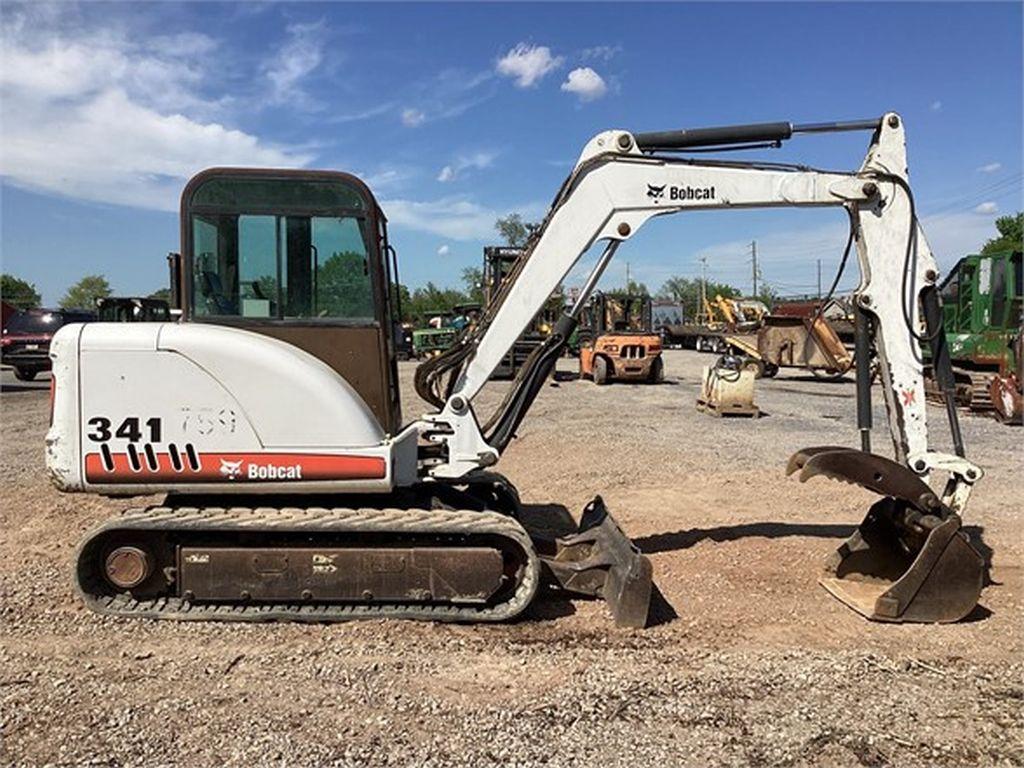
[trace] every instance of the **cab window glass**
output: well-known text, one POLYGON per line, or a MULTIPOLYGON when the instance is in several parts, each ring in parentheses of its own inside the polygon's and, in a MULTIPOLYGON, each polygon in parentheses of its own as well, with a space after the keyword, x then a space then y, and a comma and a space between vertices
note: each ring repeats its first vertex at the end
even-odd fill
POLYGON ((356 216, 195 215, 193 219, 193 311, 198 316, 228 316, 275 319, 331 319, 370 323, 375 319, 374 298, 365 218, 356 216))
POLYGON ((370 280, 368 253, 363 230, 364 222, 351 218, 334 218, 318 217, 313 220, 313 254, 316 279, 314 287, 315 309, 319 315, 369 319, 373 317, 373 298, 370 280))

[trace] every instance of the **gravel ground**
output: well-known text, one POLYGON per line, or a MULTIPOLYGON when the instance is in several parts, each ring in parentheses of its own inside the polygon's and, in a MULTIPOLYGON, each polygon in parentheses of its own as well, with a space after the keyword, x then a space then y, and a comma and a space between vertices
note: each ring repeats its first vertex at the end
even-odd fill
MULTIPOLYGON (((953 626, 884 625, 867 623, 816 586, 821 561, 861 519, 873 497, 867 491, 818 479, 802 485, 782 474, 789 453, 808 444, 857 444, 852 383, 828 384, 790 373, 758 384, 757 401, 768 416, 757 421, 714 419, 693 409, 701 368, 712 357, 670 350, 663 386, 607 386, 569 380, 546 386, 501 465, 536 514, 567 508, 573 516, 599 491, 628 534, 650 555, 662 597, 655 626, 642 631, 615 629, 601 601, 539 601, 520 622, 494 627, 371 622, 324 626, 180 624, 103 619, 86 612, 71 591, 70 558, 83 531, 120 509, 121 501, 58 494, 44 479, 41 448, 49 409, 45 390, 15 386, 3 375, 0 475, 0 757, 6 764, 218 765, 297 764, 536 765, 1024 765, 1024 679, 1021 527, 1024 505, 1019 431, 970 415, 962 420, 971 457, 988 470, 966 513, 971 533, 992 554, 991 582, 970 619, 953 626)), ((413 364, 401 364, 407 419, 421 412, 411 387, 413 364)), ((939 408, 931 408, 936 448, 948 446, 939 408)), ((876 429, 876 450, 887 451, 887 437, 876 429)), ((501 393, 484 391, 481 411, 501 393)))

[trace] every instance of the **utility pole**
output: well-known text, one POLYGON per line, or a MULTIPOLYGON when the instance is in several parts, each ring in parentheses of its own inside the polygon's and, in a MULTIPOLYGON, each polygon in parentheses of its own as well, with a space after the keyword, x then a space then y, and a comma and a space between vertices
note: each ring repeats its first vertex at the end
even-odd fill
POLYGON ((817 261, 817 297, 820 302, 822 294, 821 285, 821 261, 820 257, 817 261))
POLYGON ((706 305, 706 268, 707 258, 706 255, 700 257, 701 265, 701 287, 699 303, 696 314, 697 318, 703 312, 706 305))
POLYGON ((752 296, 755 297, 758 295, 758 279, 757 248, 756 240, 751 241, 752 265, 752 275, 753 291, 752 296))
POLYGON ((630 291, 630 266, 628 260, 625 265, 626 267, 626 293, 628 294, 630 291))

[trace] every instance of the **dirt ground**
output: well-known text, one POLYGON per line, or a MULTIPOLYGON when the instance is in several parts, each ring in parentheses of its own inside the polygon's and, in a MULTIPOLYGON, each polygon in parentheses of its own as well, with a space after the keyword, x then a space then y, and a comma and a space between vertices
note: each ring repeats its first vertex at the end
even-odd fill
MULTIPOLYGON (((546 386, 500 465, 530 505, 563 504, 576 517, 594 493, 601 493, 625 530, 651 558, 662 596, 655 626, 642 630, 616 629, 602 601, 539 602, 518 622, 493 627, 371 622, 324 626, 181 624, 103 619, 87 612, 71 592, 70 558, 82 533, 124 505, 121 501, 58 494, 43 476, 42 443, 49 411, 46 390, 16 386, 4 372, 0 469, 0 757, 6 764, 201 765, 647 765, 1024 765, 1024 604, 1021 573, 1024 513, 1021 431, 968 415, 962 420, 970 457, 988 471, 968 506, 967 524, 991 557, 991 579, 973 616, 955 626, 872 625, 833 599, 816 584, 822 560, 861 521, 873 495, 819 477, 804 485, 783 475, 785 460, 797 448, 820 444, 857 445, 852 382, 829 384, 784 371, 776 380, 758 382, 757 400, 768 416, 757 421, 716 419, 694 411, 701 367, 712 357, 674 350, 666 354, 667 382, 662 386, 608 385, 569 380, 546 386)), ((402 364, 406 419, 422 411, 411 388, 413 364, 402 364)), ((935 447, 949 446, 940 408, 929 408, 935 447)), ((879 407, 874 438, 877 451, 890 451, 879 407)), ((498 395, 485 391, 481 410, 498 395)))

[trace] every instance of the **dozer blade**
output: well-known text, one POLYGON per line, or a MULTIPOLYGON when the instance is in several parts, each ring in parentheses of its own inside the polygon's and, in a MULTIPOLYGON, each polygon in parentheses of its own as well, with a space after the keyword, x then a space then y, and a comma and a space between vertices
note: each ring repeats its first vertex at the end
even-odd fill
POLYGON ((833 596, 869 619, 890 622, 952 623, 966 617, 974 608, 981 594, 985 563, 961 529, 961 518, 943 505, 931 489, 909 469, 887 458, 847 448, 807 448, 791 457, 786 473, 791 474, 799 469, 801 482, 819 474, 858 485, 885 496, 873 505, 858 529, 827 559, 821 583, 833 596))
POLYGON ((577 533, 556 539, 554 555, 542 556, 541 560, 556 584, 567 591, 603 597, 608 604, 617 626, 641 628, 646 626, 652 590, 652 564, 626 536, 606 508, 600 496, 596 496, 585 508, 577 533))

